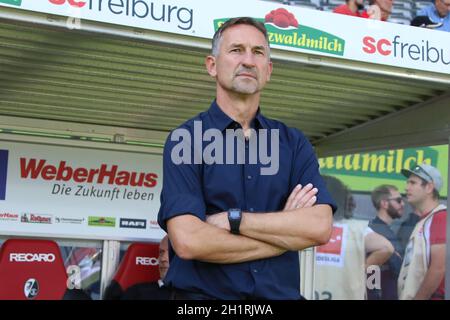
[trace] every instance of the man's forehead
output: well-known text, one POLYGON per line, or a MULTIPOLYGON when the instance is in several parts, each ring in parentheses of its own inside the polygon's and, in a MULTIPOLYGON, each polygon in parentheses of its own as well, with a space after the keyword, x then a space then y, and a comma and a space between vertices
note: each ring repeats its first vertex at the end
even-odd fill
POLYGON ((412 174, 408 177, 407 181, 412 181, 417 182, 422 180, 419 176, 412 174))
POLYGON ((258 29, 254 26, 250 25, 241 24, 237 25, 234 25, 230 27, 223 32, 223 38, 230 42, 240 42, 244 41, 246 42, 250 41, 255 42, 260 42, 261 45, 265 45, 267 42, 265 37, 263 33, 258 29), (249 37, 248 33, 252 33, 252 37, 249 37))

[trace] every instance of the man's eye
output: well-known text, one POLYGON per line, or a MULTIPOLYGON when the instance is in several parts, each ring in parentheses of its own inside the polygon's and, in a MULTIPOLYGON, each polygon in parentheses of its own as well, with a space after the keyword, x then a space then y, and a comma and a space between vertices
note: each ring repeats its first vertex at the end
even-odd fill
POLYGON ((235 48, 230 51, 232 52, 240 52, 241 51, 240 48, 235 48))

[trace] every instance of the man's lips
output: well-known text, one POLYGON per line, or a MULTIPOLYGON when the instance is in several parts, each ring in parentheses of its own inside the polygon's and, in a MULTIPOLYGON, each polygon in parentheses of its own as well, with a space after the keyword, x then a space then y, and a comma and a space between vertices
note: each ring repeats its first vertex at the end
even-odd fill
POLYGON ((248 73, 240 73, 236 75, 238 76, 245 77, 249 77, 255 79, 256 79, 256 76, 254 74, 248 73))

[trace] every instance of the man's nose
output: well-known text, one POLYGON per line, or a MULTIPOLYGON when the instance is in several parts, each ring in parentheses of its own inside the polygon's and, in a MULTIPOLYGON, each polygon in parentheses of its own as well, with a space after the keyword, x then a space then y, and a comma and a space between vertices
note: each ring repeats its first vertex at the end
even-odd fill
POLYGON ((254 54, 250 51, 246 51, 243 56, 242 61, 242 63, 243 65, 252 67, 255 66, 255 59, 254 54))

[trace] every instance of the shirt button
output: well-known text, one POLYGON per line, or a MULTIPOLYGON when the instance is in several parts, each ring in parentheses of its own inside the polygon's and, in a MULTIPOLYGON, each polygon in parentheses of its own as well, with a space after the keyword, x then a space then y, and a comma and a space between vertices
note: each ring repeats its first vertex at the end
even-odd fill
POLYGON ((247 177, 248 180, 251 180, 252 178, 251 174, 250 176, 249 174, 247 177))
POLYGON ((250 212, 254 212, 254 208, 250 208, 250 210, 249 208, 250 212))
POLYGON ((258 270, 256 269, 253 270, 254 273, 258 273, 258 270))

